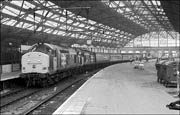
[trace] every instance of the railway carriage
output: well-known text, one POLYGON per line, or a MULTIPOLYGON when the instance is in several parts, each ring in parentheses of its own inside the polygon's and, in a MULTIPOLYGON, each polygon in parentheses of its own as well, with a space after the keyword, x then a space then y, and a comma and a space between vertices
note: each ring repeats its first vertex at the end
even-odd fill
POLYGON ((77 55, 79 58, 79 63, 82 65, 93 63, 97 62, 96 61, 96 54, 93 52, 88 51, 86 50, 80 49, 76 49, 77 53, 77 55))

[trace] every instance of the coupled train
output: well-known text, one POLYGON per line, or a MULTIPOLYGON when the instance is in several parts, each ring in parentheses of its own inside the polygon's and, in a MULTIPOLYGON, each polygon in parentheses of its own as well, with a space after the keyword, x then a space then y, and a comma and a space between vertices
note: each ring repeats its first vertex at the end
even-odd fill
POLYGON ((77 73, 82 73, 82 71, 88 71, 96 68, 90 65, 96 65, 97 61, 96 60, 96 53, 85 50, 80 49, 66 48, 51 44, 45 43, 35 43, 28 51, 28 52, 23 55, 21 59, 22 71, 20 77, 25 81, 27 86, 36 86, 45 87, 49 85, 59 81, 59 80, 68 76, 70 76, 77 73))

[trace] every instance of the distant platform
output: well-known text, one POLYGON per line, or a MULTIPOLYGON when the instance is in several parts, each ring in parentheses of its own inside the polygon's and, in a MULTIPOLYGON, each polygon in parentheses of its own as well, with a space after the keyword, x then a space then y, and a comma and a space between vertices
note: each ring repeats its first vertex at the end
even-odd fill
POLYGON ((157 82, 156 70, 154 64, 156 63, 153 61, 144 63, 144 70, 133 69, 133 64, 127 63, 113 65, 101 70, 91 78, 84 84, 69 98, 53 113, 54 115, 61 114, 179 114, 179 111, 175 110, 169 110, 165 105, 177 100, 173 96, 167 93, 167 88, 157 82))
POLYGON ((19 76, 21 72, 20 71, 16 71, 16 72, 2 73, 0 79, 0 81, 4 81, 13 79, 18 78, 19 78, 19 76))

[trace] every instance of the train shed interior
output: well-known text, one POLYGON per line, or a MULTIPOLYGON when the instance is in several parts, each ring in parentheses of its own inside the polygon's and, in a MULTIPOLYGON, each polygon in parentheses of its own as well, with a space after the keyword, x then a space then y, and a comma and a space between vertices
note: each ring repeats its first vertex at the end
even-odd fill
MULTIPOLYGON (((144 66, 147 69, 151 68, 157 75, 157 82, 161 83, 166 87, 168 87, 168 82, 159 77, 163 73, 166 71, 168 75, 170 74, 177 77, 176 81, 178 93, 180 84, 179 72, 180 50, 180 39, 179 20, 180 4, 179 0, 29 0, 5 0, 0 1, 1 11, 1 46, 0 73, 1 77, 0 81, 6 84, 12 83, 14 79, 18 79, 23 72, 24 67, 22 61, 22 56, 28 52, 33 52, 33 46, 41 47, 42 43, 52 50, 48 50, 48 62, 49 66, 43 68, 44 72, 48 68, 48 75, 57 76, 61 74, 56 75, 53 71, 59 71, 60 68, 68 73, 62 74, 69 76, 74 73, 87 73, 91 70, 107 67, 113 64, 129 63, 133 65, 125 65, 128 69, 132 66, 136 69, 144 70, 144 66), (78 63, 70 69, 69 68, 71 63, 78 63), (141 60, 149 63, 146 65, 142 65, 141 60), (50 64, 53 72, 50 72, 50 64), (161 67, 166 69, 161 71, 161 67), (72 57, 72 61, 67 61, 71 59, 72 57), (152 63, 154 64, 152 68, 152 63)), ((3 83, 1 86, 1 92, 6 87, 3 83)), ((40 60, 46 58, 38 58, 38 62, 40 60)), ((32 68, 36 68, 33 64, 32 68)), ((171 98, 167 101, 175 99, 171 98)), ((130 73, 135 71, 133 69, 130 73)), ((162 98, 169 98, 167 96, 162 98)), ((34 58, 32 55, 32 61, 34 58)), ((116 66, 122 68, 122 66, 116 66)))
MULTIPOLYGON (((9 58, 12 58, 15 53, 18 57, 18 52, 24 48, 20 49, 22 45, 31 45, 37 42, 45 42, 68 47, 75 47, 84 48, 94 52, 103 53, 126 53, 130 52, 137 53, 135 52, 143 53, 142 49, 148 49, 143 51, 150 54, 149 48, 162 48, 159 53, 166 54, 171 47, 179 47, 179 1, 161 1, 157 0, 147 1, 140 1, 136 0, 130 1, 113 1, 109 0, 101 1, 80 1, 76 0, 66 1, 48 1, 44 0, 26 1, 27 0, 16 1, 6 0, 1 2, 1 45, 2 59, 6 56, 7 52, 11 50, 13 52, 9 58)), ((174 53, 177 54, 179 48, 172 49, 174 53)), ((5 60, 0 63, 6 63, 5 60)))

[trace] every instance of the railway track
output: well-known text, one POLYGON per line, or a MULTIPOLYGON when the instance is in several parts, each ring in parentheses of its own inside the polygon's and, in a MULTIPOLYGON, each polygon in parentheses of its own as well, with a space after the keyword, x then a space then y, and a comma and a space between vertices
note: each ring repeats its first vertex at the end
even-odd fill
POLYGON ((12 91, 6 92, 8 93, 1 94, 1 98, 4 98, 11 95, 22 91, 28 89, 26 88, 17 88, 19 89, 15 89, 12 91))
MULTIPOLYGON (((1 114, 20 114, 27 115, 37 111, 47 104, 47 103, 51 102, 55 97, 55 99, 62 96, 61 94, 63 94, 67 91, 70 90, 71 93, 73 93, 71 86, 72 87, 76 86, 78 89, 78 86, 80 87, 90 76, 98 71, 99 70, 92 72, 80 75, 78 75, 74 77, 62 80, 63 81, 59 83, 48 88, 34 89, 28 89, 18 93, 15 93, 20 95, 16 97, 17 96, 10 96, 10 97, 14 97, 11 99, 10 100, 8 96, 2 99, 7 101, 1 101, 1 114)), ((62 100, 66 101, 64 99, 60 99, 62 102, 62 100)), ((10 95, 9 93, 8 95, 10 95)))
POLYGON ((41 90, 42 89, 35 89, 21 88, 23 89, 19 89, 7 94, 3 95, 1 98, 1 104, 0 105, 1 109, 16 102, 18 102, 18 101, 23 99, 31 95, 32 95, 41 90))
POLYGON ((39 109, 37 108, 48 102, 55 97, 60 94, 65 90, 66 90, 72 86, 73 85, 74 85, 82 80, 84 80, 84 78, 80 78, 82 79, 79 79, 69 84, 68 84, 59 90, 55 92, 55 93, 41 101, 40 101, 34 106, 21 114, 25 115, 29 115, 30 114, 37 109, 39 109))

